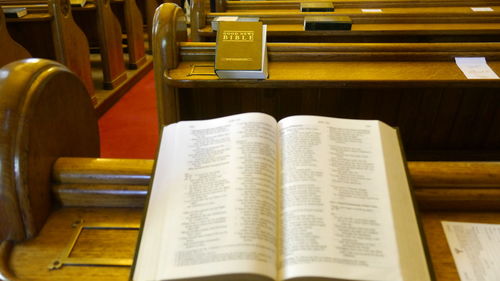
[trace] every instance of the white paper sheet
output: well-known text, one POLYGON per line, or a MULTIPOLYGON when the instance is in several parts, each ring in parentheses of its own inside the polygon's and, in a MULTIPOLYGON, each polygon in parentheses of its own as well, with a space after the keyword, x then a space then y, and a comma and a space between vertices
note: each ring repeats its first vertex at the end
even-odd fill
POLYGON ((377 12, 382 12, 382 9, 361 9, 362 12, 366 12, 369 13, 372 12, 370 13, 377 12))
POLYGON ((495 11, 490 7, 471 7, 471 10, 475 12, 486 12, 495 11))
POLYGON ((461 281, 485 281, 500 280, 500 225, 494 224, 466 223, 442 221, 443 228, 459 274, 461 281))
POLYGON ((498 75, 489 67, 484 57, 456 57, 455 59, 456 63, 461 70, 468 79, 499 79, 498 75))

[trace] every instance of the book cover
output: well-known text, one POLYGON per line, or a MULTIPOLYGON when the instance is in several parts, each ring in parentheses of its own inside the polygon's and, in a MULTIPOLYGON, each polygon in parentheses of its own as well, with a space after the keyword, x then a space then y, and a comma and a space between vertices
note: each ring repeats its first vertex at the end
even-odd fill
POLYGON ((86 3, 86 0, 70 0, 71 5, 73 6, 77 6, 84 7, 86 3))
POLYGON ((217 31, 218 29, 219 23, 223 21, 238 21, 238 16, 219 16, 217 17, 216 17, 212 20, 211 25, 213 31, 217 31))
POLYGON ((334 12, 334 6, 332 2, 301 2, 300 5, 300 11, 303 12, 334 12))
POLYGON ((219 30, 217 34, 216 53, 216 57, 215 66, 216 72, 222 70, 240 70, 261 71, 263 68, 263 44, 265 44, 265 40, 263 37, 263 26, 262 22, 219 22, 219 30))
POLYGON ((4 15, 8 18, 19 18, 24 16, 28 13, 26 8, 2 8, 4 15))
POLYGON ((304 16, 304 30, 351 30, 352 24, 350 17, 346 16, 304 16))

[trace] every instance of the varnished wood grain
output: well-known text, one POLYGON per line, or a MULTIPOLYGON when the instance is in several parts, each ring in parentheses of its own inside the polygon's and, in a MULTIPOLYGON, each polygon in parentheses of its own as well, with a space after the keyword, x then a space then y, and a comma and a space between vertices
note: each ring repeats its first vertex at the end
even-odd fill
MULTIPOLYGON (((109 206, 124 207, 129 206, 140 207, 144 203, 147 190, 150 182, 154 160, 118 159, 69 158, 61 158, 56 161, 53 171, 54 186, 53 191, 57 199, 65 206, 109 206)), ((424 210, 500 210, 500 162, 436 162, 408 161, 409 174, 412 184, 415 189, 415 196, 420 208, 424 210)))
POLYGON ((90 56, 89 49, 89 45, 85 35, 73 20, 69 0, 49 0, 49 12, 54 16, 54 20, 52 22, 53 38, 56 51, 56 59, 65 65, 81 78, 92 100, 93 104, 97 103, 94 86, 91 74, 90 56))
MULTIPOLYGON (((89 266, 64 266, 58 270, 49 270, 48 266, 61 255, 70 242, 73 231, 72 225, 74 221, 83 220, 84 224, 131 225, 139 227, 143 210, 134 208, 65 208, 52 213, 44 227, 38 236, 31 240, 15 246, 10 256, 10 268, 17 278, 25 280, 127 280, 131 267, 89 266)), ((138 234, 138 230, 88 230, 83 233, 72 252, 78 257, 101 258, 133 258, 138 234)))
MULTIPOLYGON (((359 0, 342 0, 338 1, 334 1, 334 8, 351 8, 355 7, 362 8, 397 7, 416 7, 449 6, 447 7, 469 5, 471 1, 455 0, 436 0, 415 1, 411 0, 371 0, 367 1, 359 0)), ((233 10, 256 10, 271 9, 284 10, 282 9, 299 10, 301 2, 333 2, 328 0, 289 0, 285 1, 281 0, 251 1, 235 1, 217 0, 217 7, 221 7, 225 9, 217 9, 217 12, 223 12, 233 10)), ((480 1, 474 1, 474 5, 486 6, 497 5, 499 2, 488 0, 482 0, 480 1)))
POLYGON ((98 31, 104 81, 104 89, 111 89, 116 87, 121 83, 125 81, 127 77, 125 70, 125 66, 122 46, 121 43, 121 28, 118 20, 111 10, 110 0, 96 0, 97 8, 97 25, 98 31))
POLYGON ((138 68, 146 63, 146 57, 144 43, 143 21, 142 16, 138 8, 135 0, 125 0, 124 7, 125 21, 125 25, 127 36, 127 43, 128 47, 129 59, 128 63, 130 68, 134 69, 138 68))
MULTIPOLYGON (((142 215, 142 210, 129 208, 122 209, 112 208, 64 208, 53 213, 40 233, 35 239, 14 246, 12 253, 7 257, 10 261, 10 269, 18 277, 24 280, 66 280, 70 279, 79 280, 95 279, 104 280, 126 280, 131 268, 109 267, 86 267, 64 266, 59 270, 48 271, 47 266, 64 251, 69 242, 69 238, 74 230, 70 227, 74 221, 81 220, 88 224, 99 223, 111 225, 138 225, 142 215)), ((487 223, 500 223, 500 217, 498 212, 469 212, 459 211, 453 212, 447 211, 445 212, 421 212, 420 215, 428 249, 437 281, 447 281, 458 280, 456 269, 441 226, 441 220, 487 223)), ((112 231, 102 230, 94 231, 90 230, 83 233, 73 252, 78 257, 104 257, 113 258, 132 257, 136 243, 137 232, 112 231)))
POLYGON ((60 156, 86 156, 99 154, 99 141, 96 115, 85 87, 80 80, 65 67, 55 62, 37 59, 30 59, 9 64, 3 68, 0 84, 0 96, 2 130, 1 135, 2 178, 0 189, 1 195, 2 218, 1 240, 8 239, 19 241, 34 237, 43 225, 52 207, 51 201, 50 174, 53 162, 60 156))
POLYGON ((91 69, 89 55, 89 47, 87 39, 83 33, 73 20, 70 4, 68 0, 53 0, 45 1, 41 0, 27 1, 7 0, 2 2, 10 7, 23 7, 27 8, 29 12, 26 16, 10 22, 9 27, 21 44, 31 51, 33 56, 42 58, 46 58, 56 60, 64 64, 79 76, 84 83, 94 103, 96 102, 94 86, 91 75, 91 69), (44 18, 42 15, 48 15, 44 18), (31 13, 34 9, 35 13, 31 13))
MULTIPOLYGON (((488 140, 493 131, 491 119, 495 120, 500 112, 498 91, 500 80, 486 79, 467 79, 454 61, 454 57, 485 57, 493 71, 500 74, 500 46, 498 42, 471 43, 267 43, 269 76, 266 80, 248 80, 220 79, 215 75, 191 75, 192 68, 198 65, 214 65, 215 43, 180 42, 176 44, 163 44, 164 48, 155 54, 155 62, 162 67, 155 68, 159 113, 160 124, 170 124, 181 120, 206 119, 244 112, 257 111, 268 113, 279 119, 291 115, 307 114, 349 118, 376 119, 400 128, 404 147, 410 160, 492 160, 500 158, 500 142, 493 143, 488 140)), ((176 41, 175 32, 165 32, 165 30, 177 30, 183 32, 172 19, 174 14, 166 9, 160 9, 157 25, 162 27, 154 32, 166 42, 176 41)))
MULTIPOLYGON (((268 25, 267 34, 269 42, 415 42, 488 42, 499 41, 499 15, 474 12, 470 9, 470 4, 465 2, 429 1, 359 1, 341 2, 333 13, 300 13, 298 9, 299 1, 228 1, 217 1, 217 7, 227 6, 225 12, 211 13, 208 5, 202 0, 192 2, 192 41, 215 41, 215 32, 212 31, 210 23, 216 16, 229 16, 258 17, 263 23, 268 25), (345 15, 351 17, 353 24, 351 30, 309 31, 304 31, 303 18, 305 14, 310 15, 345 15), (383 8, 383 13, 363 13, 360 8, 383 8), (230 6, 237 7, 231 10, 230 6), (290 5, 295 5, 292 10, 290 5)), ((491 2, 489 6, 495 7, 495 3, 491 2)))
POLYGON ((20 59, 27 58, 31 56, 28 51, 12 39, 7 29, 4 13, 0 13, 0 45, 2 49, 2 52, 0 52, 0 67, 6 64, 20 59))
POLYGON ((160 126, 165 121, 172 118, 177 118, 178 114, 176 102, 176 95, 175 90, 167 85, 164 80, 164 75, 165 71, 176 67, 179 61, 179 52, 177 46, 177 42, 181 42, 187 40, 187 28, 184 14, 181 8, 171 3, 167 3, 162 5, 156 10, 153 22, 153 52, 155 79, 155 84, 159 122, 160 126), (169 91, 173 98, 165 98, 164 93, 169 91))
POLYGON ((153 160, 147 159, 121 159, 99 158, 60 158, 55 162, 53 170, 53 180, 58 183, 94 184, 116 184, 139 185, 148 185, 153 165, 153 160))

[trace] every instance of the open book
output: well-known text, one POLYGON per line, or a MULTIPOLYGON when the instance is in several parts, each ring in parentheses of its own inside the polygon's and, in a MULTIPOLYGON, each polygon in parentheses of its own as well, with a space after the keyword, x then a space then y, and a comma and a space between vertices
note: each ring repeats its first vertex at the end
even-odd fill
POLYGON ((309 116, 288 117, 278 122, 270 116, 262 113, 246 113, 212 120, 179 122, 164 128, 146 213, 132 276, 133 280, 300 280, 394 280, 424 281, 432 278, 406 174, 397 131, 387 125, 377 121, 354 120, 309 116))

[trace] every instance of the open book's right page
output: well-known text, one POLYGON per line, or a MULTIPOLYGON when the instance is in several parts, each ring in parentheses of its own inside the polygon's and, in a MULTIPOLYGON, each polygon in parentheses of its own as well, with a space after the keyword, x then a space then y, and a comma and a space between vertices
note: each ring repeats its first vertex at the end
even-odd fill
POLYGON ((281 221, 280 232, 281 239, 280 276, 282 280, 304 277, 332 278, 338 280, 430 280, 410 194, 396 131, 388 126, 377 121, 368 121, 306 116, 296 116, 281 120, 279 124, 280 136, 280 163, 281 167, 280 188, 281 221), (409 218, 393 216, 401 210, 394 210, 393 199, 404 200, 396 205, 402 208, 404 216, 411 215, 410 222, 403 225, 406 239, 400 239, 399 221, 409 218), (410 259, 418 267, 408 270, 407 262, 408 252, 414 251, 417 256, 410 259), (387 164, 401 173, 388 177, 387 164), (390 185, 396 185, 395 192, 400 189, 407 189, 403 194, 393 195, 390 185), (416 246, 400 245, 413 242, 416 246), (390 143, 384 144, 386 137, 390 143))

